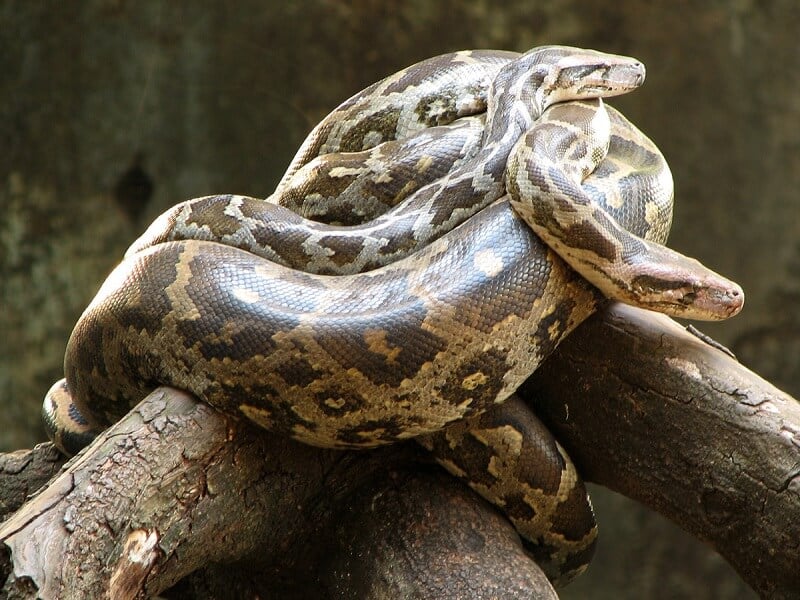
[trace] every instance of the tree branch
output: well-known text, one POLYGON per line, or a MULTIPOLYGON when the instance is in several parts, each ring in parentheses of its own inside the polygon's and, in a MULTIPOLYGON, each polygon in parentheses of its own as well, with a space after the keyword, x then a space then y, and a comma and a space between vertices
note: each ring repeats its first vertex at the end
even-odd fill
POLYGON ((147 597, 163 592, 191 573, 175 593, 187 597, 237 598, 256 595, 287 598, 420 597, 460 597, 557 598, 539 568, 526 555, 514 530, 495 510, 434 466, 413 443, 369 452, 327 452, 273 436, 225 416, 175 390, 161 387, 72 461, 44 491, 17 511, 0 529, 0 536, 8 551, 4 597, 29 598, 111 597, 116 599, 147 597))
POLYGON ((528 381, 521 393, 571 454, 584 476, 655 509, 697 537, 710 543, 761 596, 773 598, 797 598, 800 580, 800 404, 722 352, 693 335, 667 317, 616 303, 586 322, 528 381))
POLYGON ((26 498, 36 491, 56 474, 65 461, 63 455, 49 443, 37 445, 33 450, 21 450, 5 454, 0 454, 0 520, 4 519, 19 508, 25 502, 26 498))

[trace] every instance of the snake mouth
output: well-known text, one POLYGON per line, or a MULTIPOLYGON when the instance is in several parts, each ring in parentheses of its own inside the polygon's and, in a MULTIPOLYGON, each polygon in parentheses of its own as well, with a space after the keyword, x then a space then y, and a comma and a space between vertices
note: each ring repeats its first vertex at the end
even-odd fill
POLYGON ((601 96, 606 94, 616 89, 609 85, 605 84, 594 84, 590 85, 582 86, 578 91, 581 95, 592 96, 601 96))
POLYGON ((635 68, 625 69, 617 75, 612 76, 606 73, 596 78, 588 78, 576 91, 576 96, 586 98, 605 97, 623 94, 633 90, 642 85, 644 81, 644 76, 643 72, 638 72, 635 68))

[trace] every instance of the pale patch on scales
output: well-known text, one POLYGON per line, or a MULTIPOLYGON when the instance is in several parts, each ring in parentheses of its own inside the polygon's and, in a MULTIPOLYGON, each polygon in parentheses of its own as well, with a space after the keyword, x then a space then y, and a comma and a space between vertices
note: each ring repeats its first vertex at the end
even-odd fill
POLYGON ((238 300, 247 304, 253 304, 257 303, 260 299, 259 294, 254 290, 247 288, 239 287, 235 287, 231 289, 231 295, 238 300))
POLYGON ((360 168, 347 167, 341 166, 337 166, 330 169, 329 173, 331 177, 341 177, 356 176, 360 175, 364 170, 360 168))
POLYGON ((493 249, 486 249, 478 252, 477 251, 474 257, 474 267, 480 272, 489 277, 494 277, 502 271, 504 264, 502 258, 495 253, 493 249))
POLYGON ((466 377, 462 380, 461 387, 466 390, 472 391, 481 386, 486 384, 489 380, 489 377, 481 371, 479 371, 466 377))
POLYGON ((248 419, 259 426, 269 430, 273 427, 272 414, 267 408, 257 407, 247 404, 240 404, 238 408, 248 419))
POLYGON ((380 329, 367 329, 363 336, 369 350, 375 353, 386 357, 388 363, 396 363, 396 360, 402 351, 402 347, 396 346, 392 347, 387 340, 387 334, 386 330, 380 329))

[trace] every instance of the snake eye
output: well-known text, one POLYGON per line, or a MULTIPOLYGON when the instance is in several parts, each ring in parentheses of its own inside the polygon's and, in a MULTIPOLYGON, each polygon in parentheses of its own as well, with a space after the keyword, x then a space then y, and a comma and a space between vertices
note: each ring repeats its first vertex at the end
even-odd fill
POLYGON ((697 292, 691 291, 693 292, 688 292, 683 295, 680 299, 681 303, 687 306, 693 305, 695 303, 697 296, 697 292))

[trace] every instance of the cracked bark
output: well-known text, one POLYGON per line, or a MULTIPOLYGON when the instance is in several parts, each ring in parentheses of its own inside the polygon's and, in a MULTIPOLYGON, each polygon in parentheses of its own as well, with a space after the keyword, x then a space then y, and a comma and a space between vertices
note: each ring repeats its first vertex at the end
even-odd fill
MULTIPOLYGON (((439 470, 412 444, 364 452, 327 452, 264 434, 214 411, 173 390, 162 387, 76 459, 36 497, 17 510, 20 494, 0 505, 12 514, 0 529, 4 550, 5 595, 18 597, 62 597, 144 597, 165 591, 175 598, 295 597, 352 598, 423 597, 427 598, 556 597, 539 570, 526 557, 513 530, 491 507, 439 470)), ((797 542, 800 532, 798 483, 800 410, 796 401, 665 317, 615 305, 580 327, 522 389, 527 401, 548 422, 589 479, 642 501, 715 547, 762 597, 789 598, 800 589, 797 542)), ((19 465, 54 464, 47 446, 2 458, 0 477, 34 488, 48 473, 19 465)))
POLYGON ((736 362, 731 357, 688 332, 667 317, 621 305, 614 305, 581 327, 579 335, 572 335, 525 385, 522 394, 568 450, 586 477, 655 509, 697 537, 711 544, 763 598, 800 598, 800 403, 736 362))

